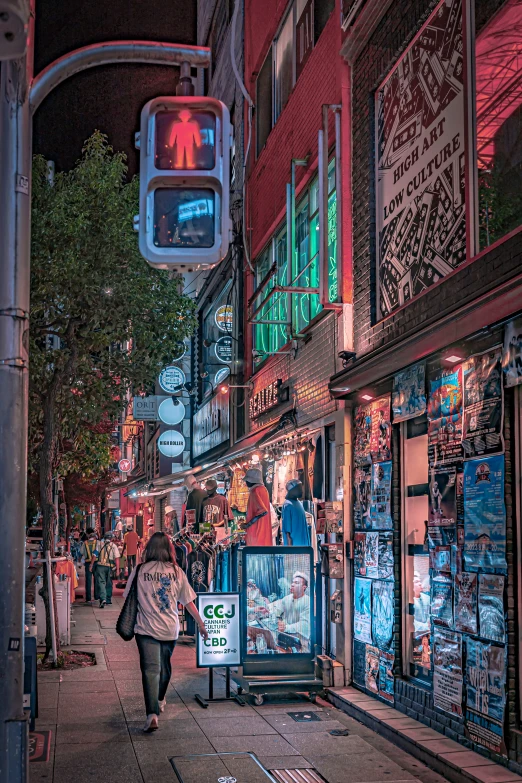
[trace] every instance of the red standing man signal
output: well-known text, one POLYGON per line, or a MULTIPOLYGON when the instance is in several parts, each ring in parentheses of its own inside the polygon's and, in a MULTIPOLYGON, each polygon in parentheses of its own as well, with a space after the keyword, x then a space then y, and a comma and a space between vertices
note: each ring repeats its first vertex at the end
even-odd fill
POLYGON ((179 121, 176 121, 172 124, 167 146, 172 147, 176 146, 176 155, 175 168, 185 169, 195 168, 195 148, 202 147, 202 142, 200 130, 198 123, 190 118, 193 116, 189 110, 184 109, 179 112, 179 121), (184 158, 187 162, 184 166, 184 158))

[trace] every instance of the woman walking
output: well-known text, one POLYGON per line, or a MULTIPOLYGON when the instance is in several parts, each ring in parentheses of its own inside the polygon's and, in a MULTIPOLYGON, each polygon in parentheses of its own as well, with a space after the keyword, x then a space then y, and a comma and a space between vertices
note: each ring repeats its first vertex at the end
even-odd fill
POLYGON ((189 585, 186 575, 177 565, 172 543, 166 533, 158 532, 152 535, 144 551, 143 562, 132 571, 124 592, 126 598, 136 577, 138 608, 134 630, 139 653, 147 720, 143 730, 148 733, 158 729, 158 716, 165 708, 167 691, 171 676, 171 658, 179 633, 178 602, 182 604, 194 618, 202 637, 209 638, 204 623, 194 603, 196 594, 189 585))

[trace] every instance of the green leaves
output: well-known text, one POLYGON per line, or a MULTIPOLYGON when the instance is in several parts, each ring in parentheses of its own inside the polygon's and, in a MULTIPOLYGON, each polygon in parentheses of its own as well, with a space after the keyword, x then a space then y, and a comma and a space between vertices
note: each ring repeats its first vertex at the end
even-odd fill
MULTIPOLYGON (((131 220, 138 210, 138 180, 127 182, 125 156, 113 151, 104 135, 97 131, 86 143, 80 160, 72 171, 56 174, 52 185, 49 180, 46 160, 35 156, 33 168, 31 305, 30 342, 30 423, 33 464, 37 460, 45 405, 51 403, 54 414, 57 442, 80 444, 81 433, 106 418, 112 419, 119 414, 129 393, 150 389, 161 366, 172 359, 180 344, 195 328, 194 303, 180 293, 179 283, 166 272, 151 269, 139 254, 137 239, 131 220), (56 348, 50 350, 49 345, 54 339, 56 348)), ((72 456, 64 458, 60 447, 57 455, 65 471, 74 469, 72 456)), ((77 446, 77 451, 102 447, 91 441, 77 446)), ((87 475, 79 463, 75 463, 74 472, 87 475)))

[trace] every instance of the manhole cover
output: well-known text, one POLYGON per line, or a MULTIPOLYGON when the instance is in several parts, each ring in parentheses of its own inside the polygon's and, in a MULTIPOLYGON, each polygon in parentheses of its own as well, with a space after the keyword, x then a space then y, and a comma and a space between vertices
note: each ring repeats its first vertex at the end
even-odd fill
POLYGON ((319 721, 322 719, 314 712, 292 712, 287 714, 295 721, 298 722, 306 722, 319 721))

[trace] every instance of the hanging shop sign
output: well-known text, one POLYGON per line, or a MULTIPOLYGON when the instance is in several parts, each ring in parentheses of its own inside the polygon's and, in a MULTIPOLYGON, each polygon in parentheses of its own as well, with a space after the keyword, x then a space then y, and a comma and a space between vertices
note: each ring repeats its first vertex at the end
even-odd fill
POLYGON ((156 421, 158 417, 158 409, 159 401, 157 396, 153 395, 147 397, 135 396, 133 399, 133 419, 139 421, 156 421))
POLYGON ((195 436, 193 440, 193 456, 198 457, 210 450, 226 442, 230 438, 229 411, 230 404, 228 395, 217 394, 213 397, 198 410, 194 417, 194 430, 195 436))
POLYGON ((223 367, 217 371, 214 377, 214 385, 217 386, 225 380, 230 374, 230 367, 223 367))
POLYGON ((120 472, 125 473, 130 471, 131 469, 131 461, 127 459, 121 459, 118 464, 118 468, 120 472))
POLYGON ((250 418, 255 419, 261 415, 289 399, 289 389, 281 391, 282 381, 283 380, 279 379, 274 381, 266 387, 257 392, 251 396, 249 406, 250 418))
POLYGON ((167 398, 160 403, 158 410, 158 418, 164 423, 170 425, 177 425, 184 419, 186 410, 185 405, 180 400, 169 398, 167 398))
POLYGON ((376 101, 376 181, 377 247, 380 313, 385 316, 444 277, 466 259, 465 158, 464 126, 465 108, 463 85, 464 53, 462 25, 462 4, 453 0, 442 0, 378 91, 376 101))
POLYGON ((233 305, 222 305, 216 309, 215 320, 216 325, 220 331, 231 333, 233 328, 233 305))
POLYGON ((172 362, 175 362, 181 360, 185 355, 187 351, 187 347, 186 343, 181 343, 178 350, 176 351, 174 356, 172 358, 172 362))
POLYGON ((160 453, 168 457, 176 457, 184 452, 186 443, 183 434, 174 430, 167 430, 158 437, 157 443, 160 453))
POLYGON ((231 337, 220 337, 215 344, 214 349, 216 357, 220 362, 228 364, 232 362, 233 346, 233 341, 231 337))
POLYGON ((197 656, 197 666, 206 668, 236 666, 241 664, 241 643, 240 626, 241 622, 240 603, 240 597, 238 593, 199 593, 197 597, 197 606, 209 636, 205 641, 198 633, 197 656))
POLYGON ((171 394, 178 392, 184 387, 186 381, 186 377, 183 371, 175 365, 169 365, 162 370, 159 376, 159 384, 164 391, 171 394))

